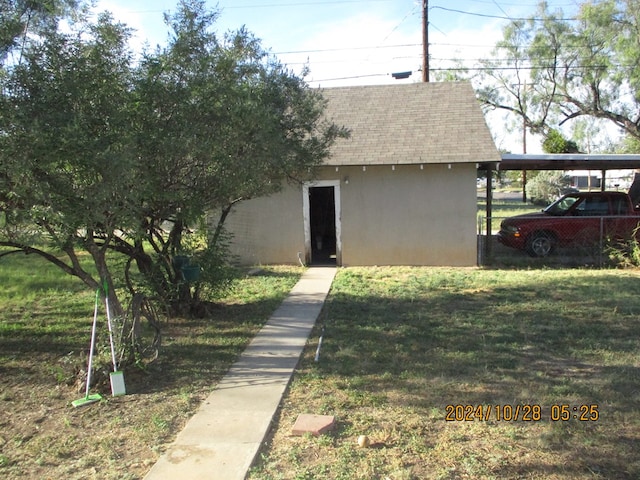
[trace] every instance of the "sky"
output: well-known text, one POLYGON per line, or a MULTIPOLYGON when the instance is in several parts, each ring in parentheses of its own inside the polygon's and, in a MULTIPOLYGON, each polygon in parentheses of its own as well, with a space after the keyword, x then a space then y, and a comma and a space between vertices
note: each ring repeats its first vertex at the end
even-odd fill
MULTIPOLYGON (((307 64, 310 72, 306 79, 311 86, 328 88, 337 86, 383 84, 420 81, 422 60, 422 0, 207 0, 208 5, 219 10, 217 29, 220 34, 244 27, 262 41, 262 46, 299 75, 307 64), (414 73, 405 80, 397 80, 390 74, 409 71, 414 73)), ((455 59, 472 68, 480 58, 488 58, 495 43, 502 38, 502 31, 510 19, 531 16, 536 10, 538 0, 428 0, 429 42, 431 78, 441 69, 451 68, 455 59)), ((135 30, 134 46, 141 49, 143 45, 166 45, 168 32, 163 22, 163 13, 176 11, 177 0, 98 0, 97 11, 108 10, 119 20, 127 24, 135 30)), ((518 152, 516 137, 488 119, 498 147, 518 152)), ((576 0, 547 0, 552 9, 560 8, 566 12, 575 11, 576 0)))

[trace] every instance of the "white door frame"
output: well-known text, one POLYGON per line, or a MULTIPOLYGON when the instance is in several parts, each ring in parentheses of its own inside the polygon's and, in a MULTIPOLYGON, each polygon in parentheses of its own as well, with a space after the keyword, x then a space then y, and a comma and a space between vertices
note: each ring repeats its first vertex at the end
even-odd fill
POLYGON ((310 217, 309 189, 316 187, 334 187, 335 221, 336 243, 336 265, 341 267, 341 207, 340 180, 318 180, 320 181, 305 182, 302 189, 303 197, 304 240, 305 248, 305 257, 307 265, 312 259, 311 230, 310 217))

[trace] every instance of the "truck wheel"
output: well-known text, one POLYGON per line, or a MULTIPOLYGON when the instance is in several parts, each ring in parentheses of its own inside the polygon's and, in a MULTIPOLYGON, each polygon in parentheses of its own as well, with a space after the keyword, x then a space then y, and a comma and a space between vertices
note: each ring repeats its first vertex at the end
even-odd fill
POLYGON ((545 257, 553 253, 556 247, 556 240, 552 234, 545 232, 535 232, 527 239, 526 246, 526 250, 529 255, 533 257, 545 257))

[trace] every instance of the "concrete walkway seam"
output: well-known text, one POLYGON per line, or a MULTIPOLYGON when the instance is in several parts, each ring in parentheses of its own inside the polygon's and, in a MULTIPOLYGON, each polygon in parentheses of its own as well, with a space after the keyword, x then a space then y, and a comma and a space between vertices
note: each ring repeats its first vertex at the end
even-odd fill
POLYGON ((330 267, 313 267, 306 270, 290 293, 193 416, 145 477, 145 480, 173 480, 177 478, 192 480, 244 480, 270 428, 284 393, 290 381, 311 331, 321 311, 337 270, 330 267))

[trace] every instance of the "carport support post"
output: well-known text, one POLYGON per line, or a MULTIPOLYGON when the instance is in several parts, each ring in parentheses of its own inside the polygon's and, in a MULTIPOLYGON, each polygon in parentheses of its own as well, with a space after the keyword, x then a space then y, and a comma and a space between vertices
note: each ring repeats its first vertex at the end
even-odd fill
POLYGON ((484 245, 484 254, 485 264, 491 260, 492 250, 492 198, 493 194, 492 189, 493 166, 490 162, 487 166, 486 202, 486 235, 484 245))

